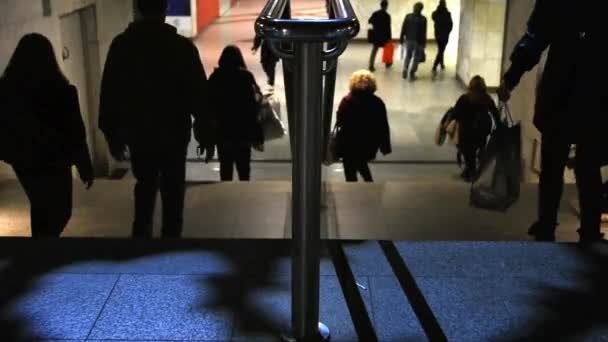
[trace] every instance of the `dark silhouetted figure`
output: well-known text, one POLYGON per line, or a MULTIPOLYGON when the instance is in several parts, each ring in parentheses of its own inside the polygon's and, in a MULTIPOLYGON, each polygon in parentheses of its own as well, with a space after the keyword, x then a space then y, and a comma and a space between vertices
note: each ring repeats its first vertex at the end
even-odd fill
POLYGON ((386 108, 384 102, 374 94, 377 89, 377 85, 375 77, 367 69, 353 73, 350 82, 350 93, 342 99, 338 109, 336 125, 338 129, 337 146, 337 156, 342 159, 346 182, 357 182, 357 173, 361 174, 365 182, 374 182, 368 163, 376 158, 379 150, 385 155, 392 153, 389 127, 386 108))
POLYGON ((464 158, 465 167, 461 177, 467 181, 471 181, 475 176, 477 172, 477 164, 479 152, 486 145, 487 139, 492 129, 492 120, 499 124, 500 120, 500 114, 493 100, 487 91, 485 80, 479 76, 474 76, 471 80, 469 84, 467 93, 459 98, 454 108, 453 117, 460 125, 458 144, 458 149, 464 158))
POLYGON ((440 66, 442 70, 445 70, 445 64, 444 59, 445 51, 449 41, 449 37, 453 27, 453 21, 445 0, 440 0, 438 7, 432 14, 432 18, 434 25, 435 38, 438 46, 438 52, 433 67, 433 75, 436 75, 437 69, 440 66))
MULTIPOLYGON (((375 62, 378 50, 383 47, 392 39, 391 16, 387 11, 388 7, 388 0, 382 0, 380 6, 382 8, 374 12, 368 21, 372 26, 369 39, 372 44, 372 48, 370 57, 369 66, 370 71, 375 71, 375 62)), ((386 65, 388 68, 390 65, 386 65)))
POLYGON ((31 211, 31 228, 33 237, 59 237, 72 215, 72 165, 76 166, 82 181, 89 190, 94 181, 93 168, 86 140, 85 129, 81 115, 77 91, 62 74, 51 43, 47 38, 39 34, 28 34, 21 39, 0 80, 0 146, 0 158, 11 164, 30 201, 31 211))
POLYGON ((265 73, 267 76, 267 84, 271 87, 275 87, 276 70, 276 66, 279 60, 279 59, 273 52, 269 46, 270 43, 261 36, 256 35, 252 49, 252 52, 255 54, 261 46, 261 64, 265 73))
POLYGON ((408 76, 408 69, 409 71, 409 76, 412 81, 416 79, 416 73, 418 68, 418 64, 422 62, 422 58, 427 40, 427 19, 422 14, 424 6, 421 2, 417 2, 414 6, 413 13, 408 14, 405 18, 402 26, 402 30, 400 36, 400 44, 405 44, 406 54, 404 65, 403 74, 405 80, 408 76))
POLYGON ((233 170, 236 165, 240 181, 250 181, 251 147, 264 144, 263 132, 257 118, 259 107, 256 96, 261 96, 258 86, 253 75, 246 69, 246 65, 241 52, 238 47, 231 45, 224 49, 219 60, 219 67, 215 69, 209 79, 210 97, 215 120, 218 124, 218 136, 217 141, 221 181, 233 181, 233 170))
POLYGON ((206 98, 206 77, 197 48, 186 38, 179 35, 174 27, 164 23, 167 7, 167 0, 139 0, 137 4, 143 18, 133 23, 112 42, 104 70, 101 93, 99 127, 104 132, 112 155, 117 160, 124 159, 126 146, 130 151, 133 174, 137 181, 135 188, 135 216, 132 233, 136 237, 151 237, 156 196, 160 187, 163 208, 162 237, 179 237, 182 231, 185 188, 185 169, 187 150, 191 137, 192 119, 205 121, 204 110, 206 98))
POLYGON ((554 241, 560 203, 563 190, 563 176, 572 144, 576 144, 575 171, 581 210, 581 226, 579 232, 581 242, 601 241, 604 235, 600 233, 602 180, 600 169, 601 159, 606 155, 608 118, 605 114, 604 96, 605 70, 599 56, 605 39, 604 28, 600 28, 601 20, 596 20, 593 16, 603 12, 597 1, 586 2, 585 6, 562 0, 537 0, 529 20, 526 33, 516 46, 510 58, 512 63, 504 77, 498 94, 502 100, 508 100, 511 92, 519 83, 524 73, 533 69, 540 61, 544 50, 549 49, 543 74, 537 89, 534 123, 542 135, 538 220, 528 231, 538 241, 554 241))

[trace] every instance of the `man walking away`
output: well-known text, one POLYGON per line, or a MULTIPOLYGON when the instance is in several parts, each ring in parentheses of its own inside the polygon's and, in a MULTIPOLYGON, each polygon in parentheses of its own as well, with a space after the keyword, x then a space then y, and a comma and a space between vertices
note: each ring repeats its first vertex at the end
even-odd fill
POLYGON ((151 237, 156 195, 160 188, 163 207, 162 237, 179 237, 182 231, 185 188, 185 169, 187 149, 191 137, 192 115, 197 120, 203 120, 203 107, 206 96, 206 77, 197 48, 187 38, 180 36, 175 28, 165 23, 167 0, 138 0, 137 5, 143 19, 137 20, 112 41, 104 71, 101 90, 99 127, 104 133, 113 157, 118 160, 124 160, 127 146, 131 156, 132 171, 137 182, 135 186, 135 218, 133 224, 133 237, 151 237))
POLYGON ((417 2, 414 6, 414 11, 406 16, 402 26, 402 29, 400 37, 400 44, 405 44, 406 52, 403 74, 403 78, 407 79, 409 69, 409 76, 411 81, 415 80, 418 67, 424 53, 427 37, 427 18, 421 14, 424 7, 421 2, 417 2))
MULTIPOLYGON (((380 47, 382 47, 392 39, 391 20, 391 15, 387 12, 388 6, 388 0, 381 0, 381 9, 373 13, 368 22, 372 27, 369 33, 369 40, 372 45, 372 49, 369 64, 369 70, 373 72, 375 69, 375 62, 377 53, 380 47)), ((386 68, 391 67, 387 63, 386 68)))
POLYGON ((439 4, 436 10, 433 12, 432 17, 434 24, 435 37, 438 48, 438 52, 433 67, 433 77, 436 77, 437 73, 437 67, 441 65, 441 71, 445 70, 445 66, 444 57, 446 48, 448 44, 450 34, 453 28, 453 23, 451 14, 447 8, 446 1, 444 0, 440 0, 439 4))

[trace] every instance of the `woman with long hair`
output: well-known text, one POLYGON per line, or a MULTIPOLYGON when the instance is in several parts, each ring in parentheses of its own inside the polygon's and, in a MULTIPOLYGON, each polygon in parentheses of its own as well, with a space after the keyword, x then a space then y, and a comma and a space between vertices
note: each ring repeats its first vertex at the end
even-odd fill
POLYGON ((247 69, 242 53, 237 46, 229 45, 223 51, 219 60, 219 66, 214 71, 209 79, 210 99, 212 108, 218 127, 217 142, 221 181, 232 181, 235 165, 241 181, 250 181, 251 147, 263 144, 264 140, 262 129, 257 119, 259 107, 257 97, 260 91, 253 75, 247 69))
POLYGON ((82 181, 88 189, 93 185, 94 176, 76 89, 61 72, 51 42, 41 34, 33 33, 26 35, 21 39, 0 80, 0 119, 6 124, 1 133, 5 138, 2 154, 0 158, 11 164, 30 202, 31 212, 32 237, 59 237, 72 215, 72 166, 76 166, 82 181))
POLYGON ((477 170, 478 153, 483 148, 492 129, 492 120, 498 124, 500 121, 500 114, 494 101, 488 93, 485 81, 481 76, 477 75, 472 78, 468 86, 467 93, 461 96, 454 107, 454 118, 460 125, 458 149, 464 158, 465 167, 461 177, 468 181, 475 177, 477 170))
POLYGON ((336 125, 338 132, 337 156, 342 159, 346 182, 357 182, 357 175, 361 174, 365 182, 372 182, 373 178, 368 163, 376 158, 378 151, 386 155, 392 152, 386 106, 382 100, 374 94, 377 89, 377 83, 373 74, 365 69, 354 73, 350 80, 350 92, 342 100, 338 108, 336 125))

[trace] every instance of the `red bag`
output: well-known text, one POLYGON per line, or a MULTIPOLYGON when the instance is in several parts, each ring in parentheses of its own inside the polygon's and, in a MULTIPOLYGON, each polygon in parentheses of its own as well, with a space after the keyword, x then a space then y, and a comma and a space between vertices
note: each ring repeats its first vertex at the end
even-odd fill
POLYGON ((389 41, 384 45, 383 50, 383 55, 382 60, 384 64, 388 65, 392 65, 393 63, 394 57, 395 45, 393 42, 389 41))

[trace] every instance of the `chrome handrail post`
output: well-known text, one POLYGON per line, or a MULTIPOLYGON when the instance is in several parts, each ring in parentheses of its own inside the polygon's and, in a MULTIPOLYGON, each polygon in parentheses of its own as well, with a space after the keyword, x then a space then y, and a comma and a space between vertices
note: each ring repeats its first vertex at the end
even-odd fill
POLYGON ((349 40, 358 34, 359 24, 349 0, 327 0, 329 19, 310 19, 302 20, 290 19, 290 0, 269 0, 262 13, 256 22, 256 31, 270 41, 273 52, 283 60, 284 75, 293 162, 292 201, 292 242, 293 246, 292 275, 292 319, 293 339, 297 341, 329 340, 329 330, 319 322, 320 249, 321 245, 320 229, 321 213, 321 173, 322 151, 328 140, 332 117, 336 76, 337 58, 345 50, 349 40))
POLYGON ((318 339, 319 309, 320 245, 321 144, 322 94, 321 86, 323 65, 322 56, 323 42, 302 42, 295 45, 294 75, 296 82, 296 87, 299 91, 295 99, 295 146, 293 162, 293 198, 292 205, 293 227, 292 310, 292 321, 295 337, 300 341, 312 341, 318 339))

